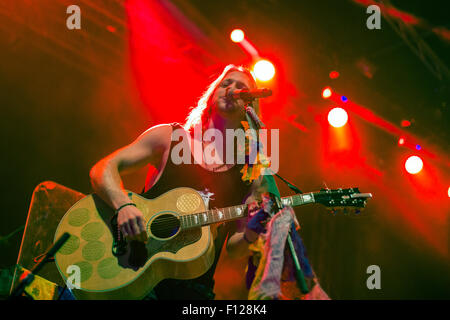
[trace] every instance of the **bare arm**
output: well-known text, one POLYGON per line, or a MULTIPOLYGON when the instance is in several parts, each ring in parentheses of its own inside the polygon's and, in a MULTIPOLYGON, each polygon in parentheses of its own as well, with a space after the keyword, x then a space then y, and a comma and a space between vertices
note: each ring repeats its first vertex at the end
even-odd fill
MULTIPOLYGON (((160 125, 151 128, 145 132, 129 145, 118 150, 104 158, 94 165, 90 172, 90 177, 94 192, 98 194, 109 206, 115 210, 124 204, 131 202, 124 189, 120 174, 137 170, 149 163, 158 168, 162 160, 164 153, 170 146, 172 129, 170 125, 160 125)), ((144 232, 143 228, 142 213, 133 206, 127 206, 120 210, 118 218, 118 223, 122 230, 125 236, 129 235, 132 237, 144 232)))

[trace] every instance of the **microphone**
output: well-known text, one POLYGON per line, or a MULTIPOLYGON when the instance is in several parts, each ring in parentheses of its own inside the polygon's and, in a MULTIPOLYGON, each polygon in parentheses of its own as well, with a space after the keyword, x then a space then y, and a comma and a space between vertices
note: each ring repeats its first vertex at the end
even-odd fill
POLYGON ((262 88, 260 89, 245 89, 230 91, 226 94, 227 98, 234 99, 240 99, 238 98, 248 101, 250 101, 256 98, 264 98, 272 95, 272 90, 267 88, 262 88))

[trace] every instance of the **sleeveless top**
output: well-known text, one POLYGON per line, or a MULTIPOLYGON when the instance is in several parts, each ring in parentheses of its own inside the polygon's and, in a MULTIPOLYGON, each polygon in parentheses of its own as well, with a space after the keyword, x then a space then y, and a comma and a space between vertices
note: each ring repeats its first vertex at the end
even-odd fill
MULTIPOLYGON (((149 199, 155 198, 164 193, 178 187, 190 187, 198 191, 203 191, 207 188, 209 192, 215 193, 209 202, 209 208, 220 208, 228 206, 241 204, 249 193, 251 185, 247 184, 241 180, 241 172, 242 166, 236 165, 226 171, 216 172, 210 171, 194 163, 192 152, 190 152, 191 164, 181 164, 177 165, 172 162, 171 155, 174 145, 182 142, 172 140, 165 167, 157 182, 149 189, 146 187, 141 195, 149 199)), ((213 299, 214 273, 222 248, 227 237, 233 233, 236 229, 236 222, 221 223, 217 228, 217 235, 214 241, 215 249, 215 259, 210 269, 204 274, 198 278, 189 280, 167 279, 161 281, 153 290, 148 299, 213 299)), ((182 129, 186 135, 182 138, 187 139, 188 133, 177 123, 172 123, 172 129, 182 129)))

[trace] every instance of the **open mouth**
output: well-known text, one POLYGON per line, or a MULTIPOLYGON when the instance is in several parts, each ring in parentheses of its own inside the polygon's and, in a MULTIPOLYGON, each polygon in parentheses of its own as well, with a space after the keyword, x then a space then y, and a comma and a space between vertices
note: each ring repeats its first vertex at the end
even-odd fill
POLYGON ((227 95, 225 95, 220 98, 224 100, 224 101, 228 101, 232 102, 233 99, 227 95))
POLYGON ((233 99, 228 98, 230 97, 224 96, 220 98, 225 103, 227 108, 231 107, 235 104, 234 103, 233 99))

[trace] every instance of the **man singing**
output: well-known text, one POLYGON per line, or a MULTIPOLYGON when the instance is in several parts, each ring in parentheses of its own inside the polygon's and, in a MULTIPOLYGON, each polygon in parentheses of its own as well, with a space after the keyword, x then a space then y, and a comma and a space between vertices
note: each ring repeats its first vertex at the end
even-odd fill
MULTIPOLYGON (((157 169, 152 174, 148 175, 142 196, 151 199, 178 187, 189 187, 199 191, 205 190, 214 194, 210 206, 220 208, 243 203, 249 204, 248 220, 240 220, 211 226, 214 236, 215 256, 211 268, 199 277, 189 280, 164 279, 147 295, 147 299, 214 299, 214 273, 224 243, 230 257, 242 257, 253 252, 247 272, 247 282, 250 299, 329 299, 318 283, 305 255, 305 250, 301 239, 296 233, 294 240, 299 258, 306 277, 312 286, 311 292, 307 295, 301 294, 293 278, 292 263, 287 260, 280 262, 272 261, 267 253, 277 250, 285 255, 289 254, 283 246, 276 248, 267 248, 264 239, 267 235, 266 224, 272 207, 268 192, 272 192, 273 185, 261 173, 264 166, 257 161, 249 163, 251 139, 239 144, 230 146, 225 139, 205 139, 201 133, 212 130, 227 138, 227 130, 239 130, 251 128, 245 110, 245 102, 239 98, 230 98, 230 93, 242 89, 256 89, 256 82, 251 73, 245 68, 229 65, 209 87, 192 110, 183 126, 177 123, 157 125, 147 130, 128 146, 120 149, 98 162, 90 172, 91 181, 95 192, 116 211, 118 225, 124 236, 133 241, 147 241, 147 236, 143 214, 131 203, 122 185, 120 174, 150 164, 157 169), (185 161, 174 161, 174 148, 179 141, 174 135, 190 142, 187 154, 180 155, 185 161), (245 162, 237 161, 239 152, 245 156, 245 162), (234 162, 230 163, 227 152, 233 152, 234 162), (282 287, 287 288, 288 295, 282 293, 282 287), (267 275, 266 269, 275 274, 267 275)), ((256 99, 252 104, 256 112, 259 113, 259 105, 256 99)), ((265 158, 257 147, 257 159, 265 158)), ((294 212, 291 207, 289 213, 293 217, 291 221, 296 221, 294 212)), ((275 230, 273 236, 278 236, 275 230)))
MULTIPOLYGON (((208 88, 195 107, 191 111, 184 126, 175 123, 158 125, 147 130, 133 142, 101 160, 91 169, 90 176, 93 189, 103 200, 117 212, 117 221, 123 235, 130 240, 146 241, 147 237, 143 215, 130 201, 124 190, 120 174, 138 169, 150 163, 157 170, 147 178, 143 196, 147 198, 154 198, 172 189, 179 187, 190 187, 196 190, 208 190, 214 194, 211 204, 218 208, 254 201, 264 189, 262 176, 249 182, 243 181, 242 164, 226 162, 227 147, 223 139, 223 145, 217 145, 219 141, 203 141, 202 136, 199 142, 193 131, 198 130, 204 132, 209 129, 217 129, 225 138, 227 129, 243 129, 242 122, 246 120, 245 116, 244 101, 240 99, 230 99, 228 93, 238 89, 256 89, 256 83, 251 73, 245 68, 228 65, 222 73, 208 88), (190 139, 190 145, 200 145, 203 151, 207 148, 214 150, 219 161, 205 161, 204 152, 191 151, 191 161, 187 163, 173 164, 171 153, 176 141, 172 141, 172 135, 176 130, 184 132, 184 139, 190 139)), ((248 246, 256 240, 258 236, 256 232, 246 227, 245 222, 230 222, 216 226, 214 244, 216 249, 214 262, 208 271, 197 279, 187 280, 165 279, 156 286, 148 297, 158 299, 214 299, 214 272, 223 244, 227 240, 226 249, 231 257, 238 257, 248 254, 248 246)), ((253 105, 258 113, 258 102, 253 105)))

